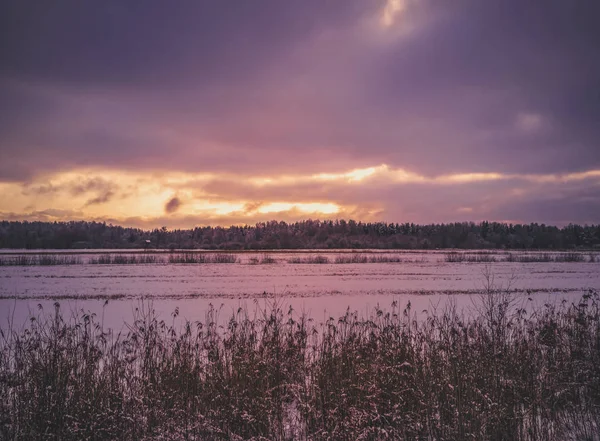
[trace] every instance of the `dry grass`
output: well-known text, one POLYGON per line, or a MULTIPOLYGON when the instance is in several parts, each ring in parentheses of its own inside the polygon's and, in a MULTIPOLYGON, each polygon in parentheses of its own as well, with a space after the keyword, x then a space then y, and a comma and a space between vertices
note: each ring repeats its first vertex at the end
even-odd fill
POLYGON ((459 263, 463 262, 476 263, 490 263, 498 261, 495 256, 488 253, 468 254, 456 252, 452 252, 445 255, 445 261, 449 263, 459 263))
POLYGON ((451 252, 445 254, 444 261, 450 263, 460 263, 464 262, 471 263, 515 262, 524 263, 548 263, 583 262, 587 261, 591 262, 595 262, 596 258, 594 254, 590 252, 588 260, 584 253, 578 252, 544 253, 500 253, 496 255, 488 253, 475 253, 451 252))
POLYGON ((518 254, 510 253, 505 257, 504 261, 509 262, 532 263, 541 263, 556 262, 560 263, 569 262, 586 262, 585 254, 578 252, 566 252, 564 253, 547 253, 525 254, 518 254))
POLYGON ((329 257, 322 255, 314 255, 316 256, 297 257, 293 257, 287 260, 287 263, 292 264, 329 264, 330 262, 329 257))
POLYGON ((337 264, 355 264, 378 263, 400 263, 404 261, 401 257, 397 256, 383 255, 349 254, 351 255, 337 255, 334 262, 337 264))
POLYGON ((58 265, 74 265, 83 264, 82 257, 70 255, 52 254, 30 255, 24 254, 23 255, 11 256, 0 256, 0 266, 35 266, 39 265, 43 266, 58 265))
POLYGON ((253 256, 249 258, 248 263, 252 265, 263 264, 275 264, 277 263, 277 259, 267 254, 263 254, 260 258, 256 256, 253 256))
POLYGON ((102 328, 102 319, 85 313, 65 318, 57 303, 54 313, 39 312, 24 330, 3 332, 0 343, 0 438, 4 440, 38 439, 51 440, 141 440, 158 439, 181 440, 260 439, 283 440, 393 440, 598 440, 600 417, 600 299, 596 293, 586 293, 578 304, 548 305, 532 314, 511 307, 511 297, 492 289, 482 293, 479 315, 466 320, 452 308, 432 314, 424 321, 413 321, 410 305, 402 310, 394 303, 388 311, 378 309, 366 318, 349 311, 342 317, 317 324, 275 304, 253 315, 241 308, 220 328, 219 310, 211 309, 203 320, 178 327, 158 319, 149 304, 141 305, 125 333, 114 334, 102 328))
POLYGON ((92 256, 88 261, 89 264, 121 265, 157 264, 164 264, 165 262, 161 256, 150 254, 141 254, 135 255, 117 254, 113 255, 109 254, 101 254, 96 256, 92 256))
POLYGON ((181 253, 179 254, 170 254, 168 262, 171 264, 197 264, 220 263, 238 263, 237 255, 230 253, 207 254, 205 253, 181 253))

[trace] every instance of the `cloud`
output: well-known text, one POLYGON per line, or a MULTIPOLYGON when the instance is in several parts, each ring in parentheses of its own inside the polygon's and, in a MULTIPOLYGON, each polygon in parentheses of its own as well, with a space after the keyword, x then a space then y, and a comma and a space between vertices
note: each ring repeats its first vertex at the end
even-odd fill
POLYGON ((169 214, 177 212, 180 208, 182 204, 181 200, 177 197, 172 197, 165 205, 165 213, 169 214))
POLYGON ((104 204, 110 201, 115 194, 111 191, 108 191, 94 198, 88 200, 85 205, 86 206, 101 204, 104 204))
POLYGON ((600 165, 600 153, 595 146, 600 133, 594 117, 600 109, 588 90, 596 90, 600 64, 593 55, 600 36, 591 18, 597 3, 584 0, 576 5, 553 1, 539 12, 518 1, 401 2, 346 2, 325 6, 320 2, 254 2, 247 14, 234 14, 229 7, 187 3, 171 10, 172 24, 164 22, 160 4, 152 2, 142 8, 108 2, 92 5, 74 3, 35 14, 14 1, 5 6, 5 41, 15 42, 5 49, 0 95, 9 120, 1 127, 3 161, 0 172, 4 179, 25 179, 42 172, 92 164, 116 168, 233 172, 244 170, 265 172, 276 166, 286 171, 315 168, 314 156, 341 169, 361 168, 367 162, 384 163, 422 173, 487 172, 493 167, 507 173, 574 171, 600 165), (404 21, 419 22, 418 32, 384 39, 368 25, 370 17, 376 20, 387 11, 396 11, 404 21), (543 114, 554 122, 546 131, 522 130, 539 126, 535 115, 543 114), (111 30, 106 39, 96 39, 92 31, 100 26, 111 30), (14 27, 16 13, 29 26, 14 27), (27 34, 29 27, 43 30, 42 34, 27 34), (530 17, 534 16, 537 26, 529 26, 530 17), (79 36, 64 40, 66 34, 79 36))
POLYGON ((6 212, 0 211, 0 217, 5 220, 12 221, 45 221, 49 222, 75 220, 85 220, 86 218, 83 212, 75 210, 61 209, 48 209, 44 210, 34 211, 24 213, 6 212))
POLYGON ((397 16, 402 14, 406 8, 406 0, 387 0, 381 17, 381 25, 386 28, 392 26, 396 20, 397 16))
MULTIPOLYGON (((358 213, 370 217, 454 220, 458 216, 504 216, 485 201, 504 199, 503 190, 533 194, 540 185, 598 191, 582 173, 600 170, 599 126, 600 102, 594 93, 600 86, 598 1, 545 1, 543 6, 518 0, 460 0, 449 2, 430 0, 352 0, 341 2, 259 0, 233 8, 226 2, 182 2, 172 6, 156 0, 136 4, 111 1, 91 3, 67 0, 51 7, 9 0, 0 4, 0 38, 8 43, 0 47, 0 125, 0 182, 22 184, 23 195, 15 193, 4 211, 30 213, 25 204, 44 210, 51 204, 84 210, 87 216, 112 216, 119 219, 197 216, 202 219, 207 210, 219 210, 209 222, 238 210, 239 222, 260 217, 257 212, 270 204, 337 204, 340 214, 358 213), (99 170, 94 178, 55 180, 57 175, 84 170, 99 170), (179 202, 171 213, 165 204, 175 193, 179 202), (254 214, 235 208, 256 205, 254 214), (130 177, 138 174, 142 184, 130 177)), ((506 201, 524 221, 527 207, 514 198, 506 201)), ((573 211, 579 219, 588 219, 594 212, 583 207, 573 211)), ((550 211, 536 210, 530 199, 531 217, 549 217, 550 211)))
POLYGON ((85 178, 69 176, 61 178, 55 180, 38 184, 28 183, 23 186, 21 192, 24 197, 45 197, 51 200, 62 197, 68 196, 71 203, 81 197, 87 197, 86 201, 83 205, 84 208, 96 205, 106 204, 116 196, 119 189, 118 184, 107 179, 99 176, 85 178), (92 197, 88 197, 90 193, 96 195, 92 197))
POLYGON ((418 223, 494 219, 527 222, 532 221, 563 224, 571 222, 592 223, 597 213, 595 207, 600 197, 600 169, 570 174, 525 174, 479 173, 431 176, 412 174, 383 165, 359 170, 325 174, 221 177, 217 175, 175 174, 151 174, 139 172, 81 171, 91 182, 97 182, 96 175, 104 176, 105 181, 114 183, 114 196, 101 194, 91 199, 84 193, 74 197, 72 186, 60 183, 85 182, 75 173, 61 174, 30 183, 28 189, 44 189, 23 194, 19 184, 0 184, 0 192, 7 197, 0 203, 0 209, 15 219, 20 212, 24 218, 31 219, 36 213, 45 220, 50 210, 64 210, 65 218, 58 212, 56 220, 68 220, 74 206, 78 206, 78 218, 112 221, 125 224, 135 218, 135 225, 190 227, 197 224, 245 224, 274 219, 298 220, 308 218, 352 218, 365 221, 383 220, 388 222, 409 221, 418 223), (569 211, 560 210, 560 206, 569 207, 569 211), (47 193, 52 187, 51 198, 47 193))
POLYGON ((56 180, 51 180, 41 184, 36 184, 31 182, 23 184, 23 193, 26 195, 50 195, 63 192, 66 192, 73 196, 78 196, 93 192, 105 194, 113 192, 118 184, 100 176, 91 177, 73 176, 68 174, 61 176, 56 180))
POLYGON ((540 114, 529 112, 522 112, 517 115, 516 124, 517 128, 522 131, 527 132, 535 132, 542 128, 543 122, 543 118, 540 114))

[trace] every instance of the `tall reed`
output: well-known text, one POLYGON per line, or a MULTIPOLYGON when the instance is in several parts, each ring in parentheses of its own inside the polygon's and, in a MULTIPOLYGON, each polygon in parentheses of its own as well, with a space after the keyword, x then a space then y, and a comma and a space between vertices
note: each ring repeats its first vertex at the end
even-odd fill
POLYGON ((129 265, 152 264, 156 264, 165 263, 164 259, 160 256, 149 254, 142 254, 138 255, 134 254, 129 255, 125 254, 117 254, 113 255, 109 254, 99 254, 99 255, 90 257, 88 261, 89 264, 119 265, 129 265))
POLYGON ((11 256, 0 256, 0 266, 36 266, 65 265, 72 265, 83 264, 83 260, 80 256, 76 256, 55 254, 30 255, 24 254, 23 255, 11 256))
POLYGON ((327 264, 331 262, 328 257, 323 255, 319 255, 309 256, 311 255, 304 257, 295 256, 288 259, 286 263, 293 264, 327 264))
POLYGON ((364 318, 352 311, 319 324, 276 303, 258 310, 240 309, 224 321, 218 309, 211 308, 202 321, 177 324, 178 309, 170 319, 160 320, 149 303, 141 303, 125 333, 116 334, 103 328, 101 318, 85 312, 66 317, 57 303, 53 312, 38 311, 22 330, 14 326, 0 334, 0 438, 4 440, 38 439, 51 440, 129 440, 152 439, 189 440, 253 439, 296 440, 364 439, 375 440, 529 440, 600 440, 600 297, 594 292, 585 293, 579 302, 548 305, 531 313, 515 307, 507 294, 496 290, 482 292, 477 314, 465 317, 452 305, 417 322, 409 304, 402 308, 394 302, 388 310, 378 309, 364 318))

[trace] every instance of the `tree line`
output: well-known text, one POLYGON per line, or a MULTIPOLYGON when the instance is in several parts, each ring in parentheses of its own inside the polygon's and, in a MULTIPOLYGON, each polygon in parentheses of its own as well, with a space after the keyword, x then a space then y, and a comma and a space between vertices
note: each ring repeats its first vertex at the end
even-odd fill
POLYGON ((360 222, 352 220, 306 220, 292 223, 275 221, 263 222, 252 225, 221 227, 197 227, 190 229, 170 229, 164 228, 149 230, 130 228, 99 222, 76 221, 58 222, 0 221, 0 248, 29 249, 70 249, 87 248, 110 249, 145 248, 156 249, 212 249, 235 250, 282 249, 359 249, 363 248, 386 249, 434 249, 439 248, 490 249, 583 249, 600 248, 600 225, 580 225, 570 224, 561 228, 542 224, 513 224, 483 221, 479 223, 469 222, 421 225, 410 223, 360 222))

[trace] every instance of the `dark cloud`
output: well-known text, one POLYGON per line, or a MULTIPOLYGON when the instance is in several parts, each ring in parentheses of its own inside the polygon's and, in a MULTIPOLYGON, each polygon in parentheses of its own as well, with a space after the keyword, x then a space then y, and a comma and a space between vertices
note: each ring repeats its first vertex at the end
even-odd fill
POLYGON ((570 223, 589 224, 597 224, 600 217, 600 183, 596 182, 591 185, 543 186, 539 191, 525 194, 519 197, 501 201, 497 204, 488 206, 482 214, 486 218, 524 220, 534 222, 540 222, 552 225, 566 225, 570 223))
POLYGON ((301 3, 266 0, 233 4, 219 1, 182 1, 172 5, 159 0, 85 2, 69 0, 47 3, 23 2, 19 0, 9 0, 2 3, 0 10, 1 41, 11 43, 2 45, 0 54, 4 61, 0 73, 6 76, 54 81, 82 87, 104 85, 136 88, 148 85, 169 90, 184 85, 196 84, 199 75, 202 82, 243 79, 279 57, 312 32, 355 19, 380 2, 347 1, 342 4, 317 0, 306 0, 301 3))
POLYGON ((101 194, 101 195, 94 198, 88 200, 85 205, 87 208, 87 206, 103 204, 108 202, 112 199, 115 194, 114 192, 108 191, 108 192, 101 194))
MULTIPOLYGON (((557 171, 596 167, 600 164, 600 150, 594 146, 600 137, 597 91, 600 85, 600 60, 590 54, 600 49, 600 31, 591 17, 600 13, 600 5, 595 1, 567 2, 560 1, 526 2, 508 0, 487 2, 469 1, 449 2, 426 31, 402 45, 389 48, 372 70, 373 86, 379 90, 368 95, 368 102, 399 119, 409 118, 407 137, 401 136, 399 145, 413 144, 417 149, 399 147, 397 153, 422 170, 444 168, 463 169, 467 166, 479 169, 497 169, 517 171, 557 171), (538 133, 524 133, 515 126, 515 117, 522 112, 537 112, 548 124, 538 133), (415 119, 426 122, 417 133, 409 129, 415 119)), ((440 2, 423 2, 431 8, 438 10, 440 2)))
POLYGON ((101 177, 92 177, 87 179, 78 179, 58 184, 48 183, 35 185, 31 184, 24 185, 22 189, 22 194, 26 196, 46 196, 51 197, 56 195, 65 194, 75 197, 92 193, 97 195, 91 198, 85 203, 85 207, 106 203, 113 199, 119 189, 117 184, 101 177))
MULTIPOLYGON (((597 25, 600 3, 595 0, 502 0, 410 1, 391 29, 378 29, 377 20, 385 1, 373 0, 284 2, 275 0, 234 3, 214 1, 165 3, 160 0, 84 2, 73 0, 38 2, 7 0, 0 5, 0 181, 28 181, 40 174, 92 166, 120 169, 207 172, 263 176, 290 173, 340 172, 384 163, 430 176, 456 172, 551 173, 600 169, 600 29, 597 25)), ((372 207, 386 216, 437 216, 450 199, 472 202, 453 187, 417 187, 413 191, 423 194, 396 207, 393 196, 372 207)), ((243 194, 257 202, 273 197, 301 201, 327 200, 330 185, 304 184, 263 191, 230 182, 213 182, 204 189, 215 194, 243 194)), ((363 188, 334 188, 341 201, 370 204, 374 191, 389 191, 373 182, 363 188)), ((500 218, 526 218, 527 204, 511 199, 484 213, 500 218)), ((89 202, 103 203, 113 196, 114 188, 86 182, 81 190, 94 193, 89 202)), ((550 218, 555 203, 546 198, 543 202, 528 201, 532 217, 550 218)), ((583 204, 570 205, 579 218, 595 217, 583 204)), ((446 216, 468 216, 465 210, 446 216)), ((39 193, 55 191, 44 186, 39 193)))
POLYGON ((182 204, 181 200, 177 197, 172 197, 165 205, 165 213, 170 214, 174 213, 178 211, 182 204))
POLYGON ((112 193, 112 189, 115 189, 115 184, 103 178, 99 177, 95 177, 83 181, 77 182, 70 185, 70 192, 75 196, 87 193, 91 191, 100 192, 106 194, 112 193))

